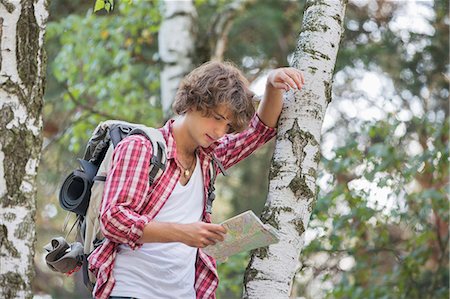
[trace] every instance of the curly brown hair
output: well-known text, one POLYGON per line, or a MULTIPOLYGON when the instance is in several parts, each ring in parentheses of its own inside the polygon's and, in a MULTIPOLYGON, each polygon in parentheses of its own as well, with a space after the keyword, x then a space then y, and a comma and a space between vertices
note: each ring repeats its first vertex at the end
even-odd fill
POLYGON ((253 100, 254 94, 249 88, 249 82, 235 65, 229 62, 210 61, 201 65, 189 73, 182 81, 176 95, 173 105, 173 109, 176 114, 181 115, 186 113, 191 108, 204 112, 204 116, 209 116, 215 108, 221 105, 225 105, 230 111, 232 115, 231 124, 233 130, 239 132, 246 128, 255 111, 253 100))

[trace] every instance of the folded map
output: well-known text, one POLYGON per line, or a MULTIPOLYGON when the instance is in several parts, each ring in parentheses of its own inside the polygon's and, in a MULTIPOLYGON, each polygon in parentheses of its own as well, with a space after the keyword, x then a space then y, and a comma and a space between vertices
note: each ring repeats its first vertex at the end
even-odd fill
POLYGON ((272 226, 262 223, 260 219, 250 210, 233 217, 221 223, 227 230, 224 241, 205 247, 203 251, 214 258, 219 262, 223 262, 230 256, 244 251, 248 251, 253 249, 270 245, 278 242, 279 240, 278 232, 272 226))

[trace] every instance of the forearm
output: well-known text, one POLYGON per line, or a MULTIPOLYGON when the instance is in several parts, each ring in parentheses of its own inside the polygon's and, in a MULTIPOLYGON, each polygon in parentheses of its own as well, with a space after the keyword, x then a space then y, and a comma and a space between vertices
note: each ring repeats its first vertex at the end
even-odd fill
POLYGON ((283 90, 274 88, 267 82, 265 93, 261 102, 258 108, 258 115, 262 122, 269 127, 275 128, 282 110, 283 102, 283 90))
POLYGON ((223 241, 226 229, 220 225, 201 222, 202 221, 186 224, 163 222, 151 221, 145 225, 142 235, 138 242, 141 243, 159 242, 163 243, 176 242, 180 242, 192 247, 202 248, 206 246, 215 244, 218 241, 223 241))
POLYGON ((147 223, 143 230, 143 233, 141 237, 138 241, 140 243, 161 242, 159 243, 178 242, 183 242, 183 235, 182 224, 177 223, 163 222, 152 221, 147 223))
POLYGON ((291 68, 282 68, 276 69, 270 72, 267 80, 265 93, 262 101, 258 109, 258 114, 262 122, 268 126, 274 128, 277 124, 279 116, 280 116, 283 104, 283 92, 292 89, 300 90, 304 83, 304 76, 299 70, 289 67, 291 68))

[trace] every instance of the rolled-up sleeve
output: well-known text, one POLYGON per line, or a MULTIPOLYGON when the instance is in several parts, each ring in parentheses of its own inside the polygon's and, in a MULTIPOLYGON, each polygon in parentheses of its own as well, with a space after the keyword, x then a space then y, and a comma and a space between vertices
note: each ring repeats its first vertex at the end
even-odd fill
POLYGON ((105 188, 103 194, 100 222, 101 229, 105 237, 116 243, 128 244, 130 248, 135 249, 141 245, 137 242, 142 235, 144 226, 149 222, 148 217, 140 214, 143 208, 146 204, 149 185, 148 181, 149 175, 150 160, 152 155, 152 147, 150 141, 142 136, 137 135, 128 137, 118 144, 113 153, 111 163, 105 183, 105 188))
POLYGON ((269 127, 263 123, 256 113, 251 120, 248 128, 242 132, 235 134, 228 134, 220 139, 220 145, 214 150, 214 154, 223 165, 227 169, 245 158, 258 148, 267 142, 276 135, 276 129, 269 127))

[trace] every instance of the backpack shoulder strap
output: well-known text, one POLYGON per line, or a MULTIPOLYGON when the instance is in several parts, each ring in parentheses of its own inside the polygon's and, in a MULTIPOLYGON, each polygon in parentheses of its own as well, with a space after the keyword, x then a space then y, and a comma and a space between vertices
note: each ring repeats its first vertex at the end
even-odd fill
POLYGON ((227 174, 223 166, 220 162, 215 156, 212 156, 209 169, 210 178, 210 182, 208 190, 208 196, 206 208, 206 212, 210 214, 212 213, 212 204, 215 199, 215 192, 214 194, 215 189, 214 185, 217 175, 217 168, 219 168, 223 175, 227 177, 227 174))
POLYGON ((151 159, 151 162, 149 174, 149 181, 150 185, 154 183, 162 174, 166 168, 167 159, 166 150, 166 143, 163 134, 157 129, 149 127, 143 126, 138 126, 130 131, 128 135, 133 135, 137 134, 142 135, 148 139, 151 142, 153 150, 153 155, 151 159))

